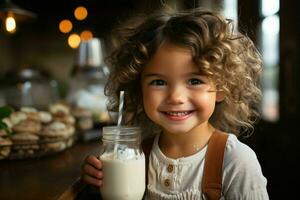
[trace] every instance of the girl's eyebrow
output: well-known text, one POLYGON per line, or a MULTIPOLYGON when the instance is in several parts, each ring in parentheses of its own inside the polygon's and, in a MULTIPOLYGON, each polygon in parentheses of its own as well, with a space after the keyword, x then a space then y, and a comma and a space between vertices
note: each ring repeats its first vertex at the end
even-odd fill
POLYGON ((187 77, 196 76, 201 76, 202 78, 203 74, 197 71, 194 72, 190 72, 183 75, 183 77, 187 77))
POLYGON ((145 78, 150 77, 154 77, 152 76, 157 77, 167 77, 165 75, 156 73, 147 73, 149 74, 144 74, 143 77, 145 78))
MULTIPOLYGON (((166 77, 165 75, 157 73, 147 73, 149 74, 144 74, 143 77, 145 78, 150 77, 154 77, 152 76, 157 77, 162 77, 162 78, 166 77)), ((190 72, 183 75, 184 77, 193 76, 202 76, 204 75, 197 71, 193 72, 190 72)))
POLYGON ((186 76, 190 76, 194 75, 198 76, 202 76, 204 75, 197 71, 195 72, 191 72, 184 75, 186 76))

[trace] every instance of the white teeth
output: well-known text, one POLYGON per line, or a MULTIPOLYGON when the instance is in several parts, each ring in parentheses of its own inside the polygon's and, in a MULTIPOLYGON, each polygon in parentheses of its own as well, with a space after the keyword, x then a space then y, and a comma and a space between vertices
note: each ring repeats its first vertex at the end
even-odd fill
POLYGON ((190 113, 186 111, 184 112, 175 112, 171 111, 173 112, 165 112, 169 115, 174 116, 183 116, 188 114, 190 113))

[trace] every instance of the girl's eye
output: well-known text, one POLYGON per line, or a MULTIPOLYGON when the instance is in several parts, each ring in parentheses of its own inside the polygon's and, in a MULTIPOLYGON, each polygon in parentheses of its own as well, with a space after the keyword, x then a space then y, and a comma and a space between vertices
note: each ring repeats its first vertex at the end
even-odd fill
POLYGON ((202 81, 201 80, 196 78, 191 78, 193 79, 188 80, 188 84, 191 85, 198 85, 204 82, 202 81))
POLYGON ((157 80, 153 80, 150 82, 150 86, 151 85, 159 86, 166 85, 166 82, 163 80, 158 79, 157 80))

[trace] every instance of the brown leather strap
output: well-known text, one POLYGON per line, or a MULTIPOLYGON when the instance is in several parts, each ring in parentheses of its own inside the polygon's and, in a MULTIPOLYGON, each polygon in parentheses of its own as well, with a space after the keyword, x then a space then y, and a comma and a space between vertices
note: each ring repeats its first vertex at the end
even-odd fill
POLYGON ((209 141, 205 158, 204 168, 202 182, 202 191, 205 196, 210 200, 218 200, 221 198, 222 192, 222 172, 224 155, 227 139, 229 135, 225 133, 219 131, 215 131, 212 135, 209 141))

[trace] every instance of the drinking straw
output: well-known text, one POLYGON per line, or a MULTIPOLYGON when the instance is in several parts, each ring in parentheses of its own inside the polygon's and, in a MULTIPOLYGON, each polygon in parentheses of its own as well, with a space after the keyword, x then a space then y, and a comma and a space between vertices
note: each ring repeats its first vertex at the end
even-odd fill
POLYGON ((122 116, 124 101, 124 91, 120 91, 119 102, 119 108, 118 117, 117 126, 119 127, 121 126, 122 116))
MULTIPOLYGON (((120 131, 122 119, 123 108, 124 102, 124 91, 120 91, 119 102, 119 106, 118 117, 117 126, 119 130, 118 129, 117 134, 120 134, 120 131)), ((116 159, 118 155, 117 152, 118 146, 117 142, 114 147, 114 158, 116 159)))

